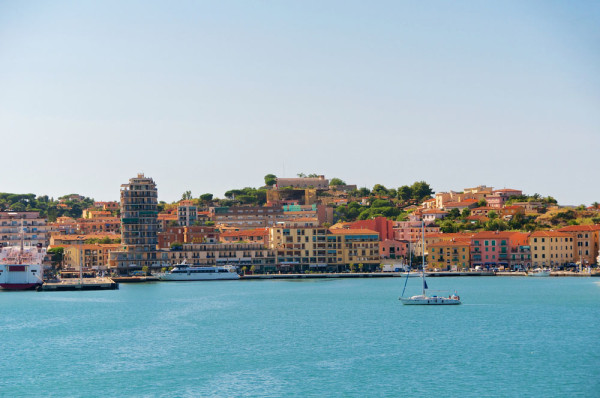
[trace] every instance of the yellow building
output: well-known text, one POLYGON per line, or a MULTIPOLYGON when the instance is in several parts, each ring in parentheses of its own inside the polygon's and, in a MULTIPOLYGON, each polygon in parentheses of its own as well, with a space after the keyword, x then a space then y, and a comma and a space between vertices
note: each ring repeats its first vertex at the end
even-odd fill
POLYGON ((119 244, 81 244, 77 245, 72 245, 64 246, 63 264, 63 268, 79 270, 79 266, 90 269, 96 266, 104 266, 108 265, 109 253, 113 251, 117 251, 122 246, 119 244))
MULTIPOLYGON (((336 237, 335 241, 337 244, 336 253, 338 263, 341 257, 341 263, 349 266, 354 265, 359 267, 359 271, 361 271, 360 266, 362 263, 362 271, 373 271, 380 265, 379 238, 379 233, 368 229, 345 229, 334 229, 330 231, 332 235, 336 237)), ((333 240, 330 235, 326 238, 333 240)))
POLYGON ((468 270, 470 266, 470 241, 457 241, 451 240, 449 241, 440 241, 436 243, 433 243, 428 246, 428 268, 431 268, 441 270, 468 270))
POLYGON ((565 232, 552 231, 535 231, 529 237, 529 244, 531 248, 531 256, 532 266, 535 268, 539 267, 543 268, 550 267, 556 267, 568 263, 574 262, 574 238, 565 232))
POLYGON ((283 271, 303 271, 312 269, 317 270, 322 270, 326 268, 328 264, 327 241, 326 236, 328 232, 327 228, 312 226, 301 226, 297 223, 292 222, 288 223, 283 223, 275 227, 269 229, 269 244, 271 248, 277 250, 277 256, 283 271))
POLYGON ((364 271, 376 269, 379 265, 379 236, 378 232, 365 229, 336 229, 328 230, 327 228, 311 226, 300 226, 296 223, 290 222, 269 229, 269 244, 271 248, 277 250, 281 271, 299 272, 312 271, 344 271, 354 267, 359 271, 361 263, 364 271))
POLYGON ((596 224, 597 225, 579 225, 569 226, 558 229, 559 232, 563 232, 568 234, 574 238, 573 249, 574 247, 573 258, 573 262, 581 262, 582 266, 589 266, 597 263, 597 259, 599 254, 599 237, 600 225, 596 224))

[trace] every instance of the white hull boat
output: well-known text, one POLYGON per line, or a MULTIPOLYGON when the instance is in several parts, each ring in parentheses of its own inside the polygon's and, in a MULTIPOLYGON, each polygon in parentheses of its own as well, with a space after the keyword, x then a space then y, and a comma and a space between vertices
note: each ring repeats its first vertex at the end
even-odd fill
MULTIPOLYGON (((422 294, 409 297, 404 297, 404 289, 399 299, 403 305, 456 305, 461 304, 460 297, 455 293, 446 297, 434 295, 429 297, 427 294, 428 287, 425 278, 425 265, 424 256, 422 256, 422 270, 421 274, 422 280, 422 294)), ((425 247, 424 232, 424 224, 423 222, 422 231, 423 248, 425 247)), ((408 281, 408 274, 406 279, 408 281)), ((405 289, 406 287, 406 281, 405 283, 405 289)))
POLYGON ((174 267, 171 271, 158 275, 159 279, 163 281, 197 281, 220 280, 235 280, 240 278, 236 267, 231 265, 208 267, 191 267, 184 263, 182 263, 174 267))
POLYGON ((527 276, 538 277, 549 277, 551 272, 550 270, 546 270, 537 268, 532 271, 528 272, 527 276))
POLYGON ((400 299, 404 305, 456 305, 461 304, 460 297, 456 295, 452 295, 448 297, 433 296, 419 295, 414 296, 405 298, 401 297, 400 299))

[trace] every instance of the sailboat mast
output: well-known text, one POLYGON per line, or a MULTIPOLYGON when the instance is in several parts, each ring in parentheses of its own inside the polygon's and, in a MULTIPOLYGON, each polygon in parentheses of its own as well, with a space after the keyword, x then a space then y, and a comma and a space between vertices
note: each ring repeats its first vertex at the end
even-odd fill
POLYGON ((24 217, 23 215, 21 219, 20 238, 20 253, 22 254, 24 250, 24 217))
POLYGON ((424 220, 422 220, 422 271, 423 293, 424 297, 426 293, 425 284, 425 248, 424 229, 424 220))

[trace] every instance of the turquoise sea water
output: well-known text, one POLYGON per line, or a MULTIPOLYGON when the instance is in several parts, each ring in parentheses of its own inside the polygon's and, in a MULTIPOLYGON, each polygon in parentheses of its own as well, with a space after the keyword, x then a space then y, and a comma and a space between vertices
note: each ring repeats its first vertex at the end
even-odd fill
MULTIPOLYGON (((457 289, 464 303, 460 306, 402 306, 398 299, 404 281, 398 278, 285 281, 244 281, 159 283, 121 286, 119 291, 61 292, 0 292, 0 396, 257 396, 356 396, 415 396, 432 397, 499 396, 544 397, 600 396, 600 278, 428 278, 431 289, 457 289)), ((410 278, 407 293, 417 293, 419 281, 410 278)))

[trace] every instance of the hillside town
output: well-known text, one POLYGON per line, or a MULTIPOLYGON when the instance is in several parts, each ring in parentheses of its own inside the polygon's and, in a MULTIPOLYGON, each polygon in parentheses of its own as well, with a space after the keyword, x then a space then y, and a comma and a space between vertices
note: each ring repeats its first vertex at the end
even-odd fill
POLYGON ((394 265, 418 264, 425 255, 427 271, 466 271, 474 269, 520 271, 536 268, 581 270, 597 266, 600 234, 600 207, 597 202, 590 206, 562 207, 552 197, 526 196, 521 190, 480 186, 454 191, 434 193, 425 181, 391 190, 377 183, 371 190, 347 184, 339 178, 328 179, 321 175, 300 175, 296 178, 279 178, 271 174, 265 176, 265 187, 227 191, 225 199, 215 199, 211 193, 194 198, 188 190, 177 203, 160 202, 157 184, 152 178, 139 174, 120 186, 120 201, 99 202, 74 194, 60 198, 57 203, 42 209, 34 209, 31 203, 55 203, 49 198, 32 195, 0 194, 0 242, 5 246, 17 246, 23 235, 26 244, 48 247, 48 261, 54 270, 66 274, 81 271, 90 274, 101 272, 113 275, 149 274, 161 272, 183 262, 195 266, 234 265, 242 274, 349 272, 378 272, 394 265))

